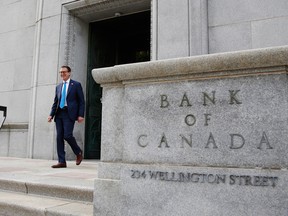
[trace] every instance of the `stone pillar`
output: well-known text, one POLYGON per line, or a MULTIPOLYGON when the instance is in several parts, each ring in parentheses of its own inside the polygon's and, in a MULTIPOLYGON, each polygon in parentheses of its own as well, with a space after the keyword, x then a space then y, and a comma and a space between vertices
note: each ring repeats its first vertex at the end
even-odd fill
POLYGON ((192 56, 206 54, 208 53, 208 5, 207 0, 187 0, 183 1, 167 0, 152 0, 152 60, 166 59, 170 58, 192 56))
POLYGON ((288 46, 280 47, 165 60, 143 63, 131 64, 93 70, 93 76, 96 82, 101 84, 104 90, 103 101, 102 160, 99 167, 99 175, 95 182, 94 215, 204 215, 287 215, 288 195, 287 170, 288 162, 287 105, 287 74, 288 46))

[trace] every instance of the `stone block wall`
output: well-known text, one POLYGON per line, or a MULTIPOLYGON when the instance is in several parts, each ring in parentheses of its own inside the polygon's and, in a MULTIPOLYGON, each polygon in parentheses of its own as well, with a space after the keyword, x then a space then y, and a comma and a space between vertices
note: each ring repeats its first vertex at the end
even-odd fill
POLYGON ((8 107, 7 117, 4 128, 0 133, 0 143, 1 147, 0 156, 26 157, 27 153, 27 139, 29 119, 32 75, 35 35, 35 22, 37 1, 31 0, 16 1, 1 1, 0 6, 0 45, 1 49, 0 60, 0 105, 8 107))
POLYGON ((279 0, 275 5, 275 1, 271 0, 251 0, 253 1, 245 0, 240 1, 234 0, 208 0, 208 15, 209 37, 209 53, 215 53, 249 49, 287 45, 288 43, 288 31, 286 27, 288 23, 288 2, 285 0, 279 0))
POLYGON ((179 2, 174 0, 154 0, 152 6, 152 31, 153 35, 152 40, 152 59, 156 60, 198 55, 251 49, 287 45, 288 43, 288 31, 286 27, 288 20, 288 4, 286 0, 272 1, 274 0, 243 0, 239 1, 235 0, 188 0, 179 2))
MULTIPOLYGON (((54 124, 48 124, 47 120, 54 98, 56 84, 60 81, 58 72, 59 66, 68 64, 72 67, 73 73, 72 78, 80 81, 83 85, 84 91, 86 86, 87 58, 88 24, 75 17, 71 16, 69 12, 63 5, 72 1, 69 0, 49 0, 29 1, 31 0, 11 1, 5 0, 0 2, 0 18, 2 21, 0 25, 0 45, 2 51, 0 55, 0 106, 5 106, 8 108, 6 121, 0 133, 0 139, 2 151, 0 151, 0 156, 27 157, 31 158, 52 159, 57 158, 55 152, 55 129, 54 124), (75 55, 76 50, 82 54, 75 55)), ((84 134, 84 126, 76 127, 75 132, 80 145, 83 146, 84 134)), ((74 158, 74 154, 67 147, 67 159, 74 158)))
POLYGON ((103 120, 102 124, 103 148, 97 178, 95 182, 94 215, 207 215, 226 216, 263 215, 287 215, 287 163, 287 120, 288 116, 287 107, 287 72, 288 46, 278 47, 174 59, 118 66, 100 69, 94 69, 92 73, 95 80, 103 86, 103 120))

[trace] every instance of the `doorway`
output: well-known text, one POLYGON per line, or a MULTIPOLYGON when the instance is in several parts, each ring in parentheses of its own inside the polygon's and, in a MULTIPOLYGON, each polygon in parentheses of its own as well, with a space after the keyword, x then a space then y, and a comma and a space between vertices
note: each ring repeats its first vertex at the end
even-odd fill
POLYGON ((85 142, 85 159, 100 159, 101 153, 101 131, 102 107, 101 103, 102 93, 102 88, 94 80, 91 74, 91 70, 96 68, 107 67, 122 64, 141 62, 150 60, 150 10, 129 15, 115 17, 115 18, 90 23, 89 30, 88 70, 87 72, 86 111, 85 142))

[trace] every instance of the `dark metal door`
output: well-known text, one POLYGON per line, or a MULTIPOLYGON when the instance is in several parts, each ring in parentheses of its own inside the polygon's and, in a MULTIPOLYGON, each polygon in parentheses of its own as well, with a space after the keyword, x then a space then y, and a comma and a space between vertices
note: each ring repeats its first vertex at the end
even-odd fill
POLYGON ((90 24, 89 51, 87 79, 87 93, 86 102, 87 106, 86 111, 85 152, 85 158, 90 159, 100 159, 101 143, 101 116, 102 108, 101 104, 102 90, 100 86, 92 79, 91 70, 95 68, 107 67, 121 64, 138 62, 150 60, 150 11, 149 11, 139 13, 96 22, 90 24))

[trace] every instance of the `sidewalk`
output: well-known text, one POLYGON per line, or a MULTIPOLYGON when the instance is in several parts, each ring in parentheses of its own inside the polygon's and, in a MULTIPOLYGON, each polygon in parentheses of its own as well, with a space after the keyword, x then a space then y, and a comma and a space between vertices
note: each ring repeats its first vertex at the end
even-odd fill
POLYGON ((35 215, 93 215, 93 206, 94 181, 97 176, 98 160, 83 160, 79 166, 76 166, 75 161, 67 161, 67 168, 52 169, 51 165, 56 164, 58 161, 47 160, 29 159, 6 157, 0 157, 0 215, 26 215, 35 215))
POLYGON ((97 172, 98 160, 83 160, 79 166, 76 166, 75 161, 67 161, 67 168, 54 169, 50 167, 58 162, 57 161, 47 160, 29 159, 6 157, 0 157, 0 179, 2 180, 19 181, 33 183, 37 183, 51 185, 78 187, 90 189, 94 189, 94 179, 97 178, 97 172))

